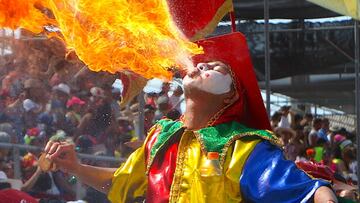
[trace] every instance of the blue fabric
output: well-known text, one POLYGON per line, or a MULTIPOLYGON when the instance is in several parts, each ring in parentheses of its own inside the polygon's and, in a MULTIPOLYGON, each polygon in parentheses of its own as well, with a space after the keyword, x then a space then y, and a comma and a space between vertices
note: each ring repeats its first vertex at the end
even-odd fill
POLYGON ((240 188, 243 196, 246 202, 288 203, 292 202, 296 203, 303 202, 312 202, 315 191, 321 186, 329 186, 329 182, 318 179, 313 179, 300 169, 298 169, 294 162, 285 159, 282 150, 266 141, 261 141, 254 149, 248 158, 243 169, 243 173, 240 177, 240 188))
POLYGON ((318 132, 318 138, 321 138, 325 140, 325 141, 329 141, 327 137, 326 130, 322 128, 322 130, 321 128, 318 132))

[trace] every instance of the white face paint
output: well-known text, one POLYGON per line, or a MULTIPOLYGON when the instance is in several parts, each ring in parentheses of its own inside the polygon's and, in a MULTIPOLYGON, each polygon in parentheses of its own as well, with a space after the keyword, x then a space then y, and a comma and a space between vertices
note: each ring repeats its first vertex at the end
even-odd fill
MULTIPOLYGON (((206 66, 198 65, 197 68, 199 69, 200 73, 199 77, 201 77, 201 80, 197 80, 192 82, 194 86, 195 86, 201 90, 212 94, 219 95, 230 92, 231 91, 232 79, 229 73, 224 74, 214 70, 208 70, 206 66)), ((183 81, 184 83, 185 84, 191 81, 190 77, 186 76, 183 81)))
POLYGON ((211 93, 217 95, 219 95, 230 92, 231 89, 232 79, 229 73, 225 74, 225 75, 217 71, 213 70, 208 70, 206 71, 201 71, 202 82, 198 85, 198 88, 206 92, 211 93))

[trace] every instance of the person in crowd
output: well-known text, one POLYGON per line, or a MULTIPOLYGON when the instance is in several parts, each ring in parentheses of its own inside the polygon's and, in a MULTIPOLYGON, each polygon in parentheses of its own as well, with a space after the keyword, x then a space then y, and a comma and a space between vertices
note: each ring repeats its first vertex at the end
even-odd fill
POLYGON ((31 78, 24 82, 24 85, 25 99, 29 99, 36 103, 36 104, 40 105, 41 108, 45 108, 46 105, 48 101, 48 96, 49 96, 45 86, 39 79, 35 79, 31 78))
POLYGON ((303 125, 302 127, 301 122, 303 118, 303 117, 302 115, 297 113, 297 115, 296 113, 293 117, 293 122, 291 124, 291 128, 295 130, 295 129, 299 129, 299 128, 303 129, 303 125))
POLYGON ((176 111, 180 113, 181 114, 182 114, 181 107, 181 103, 183 100, 181 98, 183 94, 183 92, 182 87, 178 85, 173 91, 172 95, 169 97, 169 101, 172 108, 173 109, 178 110, 176 111))
POLYGON ((350 178, 349 175, 350 174, 354 172, 352 171, 356 168, 356 164, 357 165, 355 160, 353 147, 353 143, 344 136, 339 134, 336 134, 334 138, 335 145, 333 151, 334 157, 332 163, 332 168, 340 174, 344 176, 346 178, 350 178), (350 171, 350 165, 352 165, 351 169, 350 171))
POLYGON ((148 132, 148 130, 152 127, 154 123, 155 113, 156 109, 150 104, 146 104, 144 107, 144 132, 148 132))
POLYGON ((10 143, 18 143, 19 138, 18 138, 16 130, 12 124, 8 122, 4 122, 0 124, 0 132, 4 132, 8 134, 10 137, 10 143))
POLYGON ((273 115, 272 114, 271 119, 270 121, 272 129, 275 130, 275 129, 280 126, 278 126, 281 119, 282 114, 280 112, 276 111, 275 111, 273 115))
POLYGON ((301 122, 300 121, 300 125, 304 127, 305 128, 306 126, 310 126, 311 128, 312 124, 314 118, 312 114, 310 113, 306 113, 303 118, 301 122))
POLYGON ((321 129, 319 129, 318 133, 318 137, 323 139, 327 141, 329 141, 328 139, 328 135, 331 133, 329 132, 330 124, 329 119, 325 118, 322 119, 321 129))
POLYGON ((94 152, 94 146, 95 140, 91 137, 87 135, 82 135, 78 137, 75 142, 76 146, 76 151, 80 153, 91 154, 95 153, 94 152))
POLYGON ((356 148, 352 147, 354 146, 349 146, 342 150, 342 155, 345 165, 348 170, 347 171, 347 178, 352 184, 356 185, 358 184, 357 169, 358 166, 356 156, 356 148))
MULTIPOLYGON (((10 143, 11 139, 10 135, 6 132, 0 131, 0 143, 10 143)), ((7 148, 0 148, 0 160, 7 161, 8 157, 9 149, 7 148)))
POLYGON ((319 137, 318 134, 318 132, 321 128, 322 120, 319 118, 317 118, 313 120, 312 128, 309 134, 308 135, 308 141, 309 147, 314 147, 316 144, 319 137))
POLYGON ((276 134, 279 138, 283 146, 284 145, 286 147, 288 145, 291 138, 295 137, 295 133, 292 129, 288 128, 283 128, 279 127, 274 130, 275 136, 276 134))
POLYGON ((129 134, 126 134, 119 136, 117 140, 115 152, 114 153, 115 157, 122 158, 128 158, 134 150, 135 147, 135 150, 138 146, 138 143, 133 141, 131 141, 135 138, 129 134), (133 145, 135 144, 136 146, 134 147, 133 145))
POLYGON ((1 91, 2 93, 6 93, 11 97, 15 97, 21 93, 22 85, 24 79, 24 75, 20 73, 20 71, 18 68, 17 70, 13 70, 11 71, 3 78, 1 87, 1 91))
POLYGON ((304 139, 305 139, 303 131, 301 127, 299 125, 298 128, 294 130, 294 136, 290 137, 289 142, 285 149, 286 156, 289 160, 296 161, 294 160, 299 160, 299 156, 303 155, 306 149, 306 147, 304 139))
MULTIPOLYGON (((72 128, 76 129, 80 122, 82 115, 82 114, 84 111, 84 106, 86 103, 86 102, 75 96, 74 96, 66 102, 66 106, 68 110, 65 115, 67 122, 70 126, 70 128, 72 128)), ((73 130, 71 131, 76 131, 74 130, 73 130)))
POLYGON ((169 103, 169 98, 165 96, 161 96, 157 99, 156 104, 157 102, 157 109, 155 113, 155 121, 157 121, 161 119, 166 116, 166 115, 169 111, 171 108, 170 104, 169 103))
POLYGON ((34 197, 45 200, 74 200, 75 193, 71 185, 67 180, 68 177, 63 175, 63 173, 59 171, 55 172, 43 172, 37 164, 37 161, 32 168, 36 168, 34 173, 30 177, 28 180, 26 180, 21 188, 21 191, 26 192, 30 194, 34 197))
POLYGON ((181 113, 176 109, 171 109, 171 110, 167 112, 166 117, 167 118, 168 118, 175 121, 176 120, 177 120, 181 117, 181 113))
POLYGON ((167 82, 163 82, 162 85, 161 90, 159 94, 159 96, 163 96, 169 98, 170 85, 171 84, 167 82))
POLYGON ((145 100, 146 104, 148 104, 155 108, 156 108, 156 102, 158 98, 158 94, 157 94, 153 92, 149 92, 151 93, 147 93, 145 96, 145 100))
POLYGON ((329 128, 329 132, 327 138, 327 139, 332 149, 333 147, 334 149, 335 141, 335 135, 339 134, 340 128, 337 126, 332 126, 329 128))
POLYGON ((88 135, 94 137, 97 141, 97 143, 101 143, 106 139, 104 139, 108 131, 113 123, 113 117, 111 108, 111 104, 105 96, 103 89, 99 87, 94 87, 90 89, 91 95, 89 110, 81 119, 77 129, 76 135, 88 135))
POLYGON ((35 119, 42 110, 41 106, 34 102, 30 99, 25 99, 23 102, 23 107, 25 111, 23 115, 24 122, 24 126, 25 128, 29 128, 36 127, 37 121, 36 123, 36 119, 35 119))
POLYGON ((71 93, 71 89, 68 85, 64 83, 60 83, 52 88, 53 93, 53 97, 51 103, 53 109, 53 105, 57 106, 55 107, 64 110, 66 106, 66 104, 69 98, 71 93))
POLYGON ((71 66, 69 62, 65 60, 59 60, 54 66, 53 71, 54 69, 54 73, 51 77, 49 82, 51 86, 56 86, 60 84, 64 84, 65 82, 70 81, 71 74, 69 74, 69 67, 71 66))
POLYGON ((278 125, 280 126, 278 127, 285 128, 291 128, 291 123, 293 115, 291 111, 290 112, 291 106, 282 106, 280 109, 281 117, 280 121, 278 125), (289 117, 290 115, 290 119, 289 117))
MULTIPOLYGON (((9 153, 10 149, 8 148, 0 148, 0 171, 4 173, 6 177, 12 178, 14 177, 13 162, 12 163, 13 156, 10 156, 9 153)), ((1 131, 0 132, 0 143, 11 143, 11 134, 10 136, 7 132, 1 131)))
POLYGON ((8 117, 5 112, 7 105, 7 97, 6 92, 5 94, 2 90, 0 93, 0 122, 6 122, 8 119, 8 117))
POLYGON ((112 100, 111 103, 112 113, 114 116, 114 118, 116 118, 120 116, 121 116, 121 110, 120 106, 121 98, 121 90, 117 88, 111 87, 112 98, 110 99, 112 100))
POLYGON ((316 143, 314 147, 315 153, 314 160, 319 163, 326 163, 327 161, 327 159, 326 154, 328 145, 327 144, 327 140, 326 140, 322 138, 317 138, 316 143))
MULTIPOLYGON (((24 120, 24 116, 25 112, 24 104, 27 106, 26 102, 27 104, 34 104, 29 106, 36 106, 37 108, 36 112, 38 113, 44 110, 47 103, 48 96, 45 87, 40 80, 31 78, 24 81, 24 92, 20 94, 18 98, 14 102, 7 106, 6 111, 5 109, 6 114, 12 122, 13 126, 14 126, 19 137, 25 131, 28 126, 26 126, 26 120, 24 120), (28 100, 24 103, 24 102, 27 98, 28 100)), ((29 118, 28 121, 33 124, 29 118)))

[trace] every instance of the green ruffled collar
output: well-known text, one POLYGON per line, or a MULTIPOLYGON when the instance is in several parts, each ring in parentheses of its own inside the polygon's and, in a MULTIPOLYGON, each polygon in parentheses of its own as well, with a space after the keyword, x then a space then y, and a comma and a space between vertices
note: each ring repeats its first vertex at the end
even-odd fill
MULTIPOLYGON (((245 137, 253 136, 257 138, 261 138, 269 141, 276 145, 280 145, 280 142, 272 132, 267 130, 258 130, 247 127, 237 122, 236 121, 225 123, 210 127, 207 127, 193 132, 200 143, 204 152, 213 152, 224 153, 224 150, 236 140, 245 137)), ((161 131, 158 136, 157 140, 153 146, 150 155, 153 156, 159 151, 176 132, 183 128, 183 123, 179 121, 174 121, 167 119, 159 120, 157 124, 161 129, 161 131)))

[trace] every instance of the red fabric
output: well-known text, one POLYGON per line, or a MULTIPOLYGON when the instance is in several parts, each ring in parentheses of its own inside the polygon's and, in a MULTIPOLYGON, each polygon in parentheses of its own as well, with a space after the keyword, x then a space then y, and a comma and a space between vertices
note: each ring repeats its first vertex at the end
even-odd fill
POLYGON ((249 50, 244 35, 238 32, 228 34, 219 36, 196 42, 204 48, 204 54, 194 56, 193 59, 195 65, 200 62, 204 62, 218 60, 228 64, 235 75, 235 84, 240 97, 238 101, 228 108, 225 111, 215 123, 215 124, 225 123, 231 121, 237 121, 249 127, 257 129, 271 129, 270 123, 266 111, 259 89, 255 73, 254 72, 249 50))
MULTIPOLYGON (((168 6, 174 22, 187 38, 191 38, 199 31, 205 28, 210 22, 218 11, 221 6, 228 0, 212 0, 208 1, 192 0, 167 0, 168 6)), ((224 15, 228 12, 230 12, 225 10, 221 13, 224 15)), ((216 24, 219 22, 215 22, 216 24)))
POLYGON ((314 163, 315 162, 307 162, 299 161, 301 162, 296 162, 296 165, 307 173, 316 178, 319 178, 330 181, 334 180, 334 171, 331 170, 328 166, 314 163))
POLYGON ((0 202, 13 203, 18 203, 22 202, 31 203, 37 203, 38 201, 29 195, 23 192, 17 190, 11 189, 0 190, 0 202))
MULTIPOLYGON (((158 153, 153 162, 149 171, 148 178, 148 184, 146 196, 146 202, 153 203, 165 203, 169 202, 169 198, 171 186, 173 180, 173 176, 176 168, 176 161, 178 148, 179 138, 181 136, 174 136, 174 138, 168 142, 166 146, 162 149, 164 150, 158 153)), ((157 135, 155 135, 146 143, 146 149, 147 161, 150 156, 150 151, 152 147, 156 141, 157 135)), ((159 130, 155 133, 157 134, 161 131, 159 130)))

